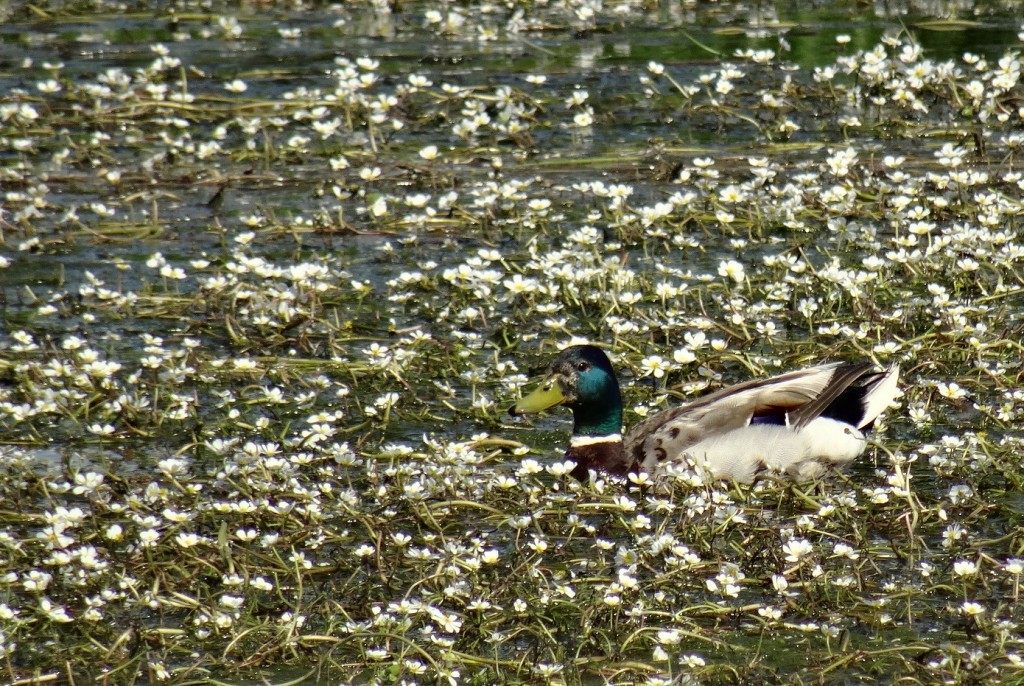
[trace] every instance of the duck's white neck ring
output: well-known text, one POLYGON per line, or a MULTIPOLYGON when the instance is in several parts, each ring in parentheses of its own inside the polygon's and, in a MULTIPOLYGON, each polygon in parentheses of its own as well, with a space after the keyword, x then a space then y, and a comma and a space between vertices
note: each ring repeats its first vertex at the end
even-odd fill
POLYGON ((584 447, 592 445, 610 443, 622 443, 622 436, 618 433, 600 436, 578 435, 571 436, 570 446, 574 448, 584 447))

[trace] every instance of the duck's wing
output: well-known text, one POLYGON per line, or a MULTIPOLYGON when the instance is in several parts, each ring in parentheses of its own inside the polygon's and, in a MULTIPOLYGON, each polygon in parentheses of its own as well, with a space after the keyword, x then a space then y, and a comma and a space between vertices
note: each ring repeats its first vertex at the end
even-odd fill
POLYGON ((640 470, 654 471, 660 463, 679 458, 689 447, 702 440, 750 425, 755 417, 777 416, 780 423, 792 424, 796 420, 803 426, 816 417, 872 367, 868 364, 833 363, 787 373, 767 379, 750 381, 725 388, 685 405, 663 411, 645 420, 632 429, 624 439, 624 449, 640 470))
POLYGON ((802 428, 819 416, 853 384, 863 377, 874 367, 871 363, 857 363, 841 365, 834 370, 825 387, 812 398, 796 409, 791 411, 787 414, 788 424, 796 429, 802 428))

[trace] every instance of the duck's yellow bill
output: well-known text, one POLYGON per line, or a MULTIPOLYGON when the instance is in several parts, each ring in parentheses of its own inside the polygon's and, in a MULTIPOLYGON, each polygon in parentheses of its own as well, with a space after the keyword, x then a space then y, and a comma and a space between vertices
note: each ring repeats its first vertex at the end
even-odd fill
POLYGON ((512 407, 512 414, 519 414, 539 412, 565 401, 565 397, 558 382, 557 377, 553 375, 544 380, 542 384, 527 396, 523 398, 512 407))

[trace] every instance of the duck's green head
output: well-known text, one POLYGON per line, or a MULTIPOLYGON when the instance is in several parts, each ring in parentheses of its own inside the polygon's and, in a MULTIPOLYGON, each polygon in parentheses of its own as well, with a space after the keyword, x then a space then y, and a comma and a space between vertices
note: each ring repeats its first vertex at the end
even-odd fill
POLYGON ((567 405, 574 413, 574 435, 601 436, 615 434, 621 430, 622 414, 622 403, 618 382, 610 362, 604 352, 596 347, 588 345, 567 347, 552 362, 545 377, 540 386, 513 406, 509 413, 516 415, 538 412, 559 404, 567 405))

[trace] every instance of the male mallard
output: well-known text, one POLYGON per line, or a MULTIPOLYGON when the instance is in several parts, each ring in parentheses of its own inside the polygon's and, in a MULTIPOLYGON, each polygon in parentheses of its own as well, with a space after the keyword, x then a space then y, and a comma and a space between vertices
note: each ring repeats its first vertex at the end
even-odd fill
POLYGON ((697 464, 703 463, 714 478, 750 483, 765 470, 783 474, 797 481, 820 477, 831 468, 844 466, 864 452, 867 442, 864 434, 897 394, 898 366, 879 372, 869 363, 832 363, 730 386, 678 407, 668 409, 647 418, 622 437, 622 401, 617 378, 604 351, 589 345, 567 347, 554 359, 541 386, 510 408, 513 415, 537 412, 562 403, 573 411, 574 429, 566 457, 577 463, 572 475, 584 481, 590 468, 621 475, 639 471, 653 473, 664 463, 690 458, 697 464))

